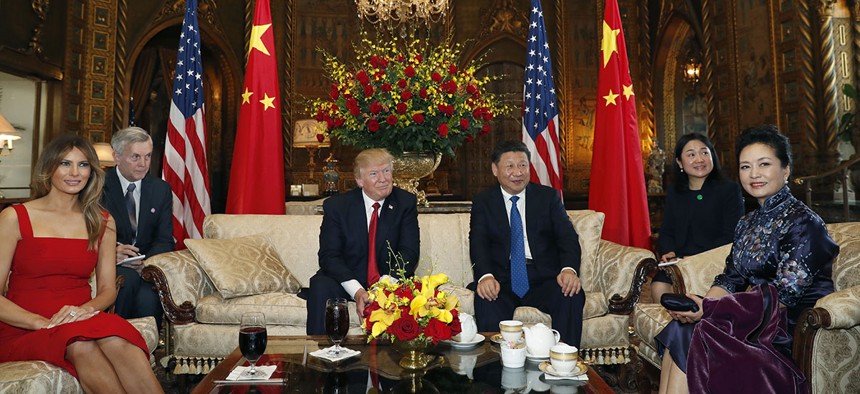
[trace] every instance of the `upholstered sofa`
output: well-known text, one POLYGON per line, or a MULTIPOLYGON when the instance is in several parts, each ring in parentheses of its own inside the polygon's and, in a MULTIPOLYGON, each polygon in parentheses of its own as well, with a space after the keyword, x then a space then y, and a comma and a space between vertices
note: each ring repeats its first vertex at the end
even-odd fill
MULTIPOLYGON (((30 393, 34 394, 51 393, 83 393, 82 389, 78 381, 65 370, 51 364, 41 361, 33 361, 29 362, 10 362, 0 363, 0 394, 19 394, 30 393)), ((158 332, 154 317, 130 319, 130 323, 141 332, 150 351, 154 351, 158 343, 158 332)), ((151 354, 149 356, 155 365, 151 354)))
MULTIPOLYGON (((169 351, 173 358, 170 367, 174 373, 205 373, 237 346, 238 325, 242 311, 259 310, 266 314, 269 335, 304 335, 306 328, 306 302, 288 291, 274 291, 248 295, 248 288, 259 286, 265 270, 255 273, 256 266, 232 277, 222 272, 212 272, 211 261, 270 260, 273 254, 304 287, 318 268, 318 234, 322 219, 322 215, 210 215, 204 221, 204 249, 199 240, 193 250, 184 250, 158 255, 147 260, 143 278, 155 283, 172 331, 169 351), (244 240, 260 243, 261 237, 264 243, 259 248, 235 243, 244 240), (254 282, 234 286, 236 281, 254 282), (221 283, 219 290, 212 278, 221 283)), ((582 248, 581 276, 586 297, 581 355, 598 364, 625 364, 632 358, 629 336, 629 316, 636 300, 627 296, 636 266, 644 261, 654 261, 651 251, 618 245, 600 238, 604 214, 585 210, 568 212, 578 234, 582 248)), ((473 280, 469 251, 469 213, 419 214, 421 257, 417 270, 418 274, 445 272, 450 278, 448 289, 459 296, 462 311, 473 313, 473 293, 464 287, 473 280)), ((550 322, 548 316, 532 308, 518 308, 515 317, 528 322, 550 322)), ((357 317, 351 307, 352 334, 360 333, 357 317)), ((286 289, 296 290, 294 285, 286 284, 286 289)))
MULTIPOLYGON (((833 265, 833 278, 836 291, 818 301, 815 308, 807 309, 801 316, 794 334, 793 358, 810 381, 813 393, 860 393, 860 222, 827 224, 830 234, 840 247, 840 252, 833 265)), ((634 330, 640 341, 638 354, 642 364, 639 383, 641 391, 651 393, 650 388, 661 365, 654 338, 670 320, 668 313, 658 303, 636 304, 633 315, 634 330)), ((667 271, 675 280, 675 292, 705 294, 710 287, 715 276, 723 270, 731 245, 729 244, 688 258, 667 271)), ((641 283, 645 275, 653 274, 657 269, 655 261, 644 261, 637 271, 636 283, 641 283)))

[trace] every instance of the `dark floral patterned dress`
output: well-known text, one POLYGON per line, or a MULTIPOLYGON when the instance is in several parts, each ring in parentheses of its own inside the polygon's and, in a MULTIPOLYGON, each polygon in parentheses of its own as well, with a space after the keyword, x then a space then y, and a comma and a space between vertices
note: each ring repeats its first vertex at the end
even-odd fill
MULTIPOLYGON (((748 287, 763 284, 773 285, 777 290, 780 303, 786 307, 788 319, 788 338, 783 338, 779 343, 785 348, 780 350, 786 353, 790 352, 791 336, 798 317, 803 309, 814 306, 817 300, 834 291, 832 279, 832 264, 839 251, 838 245, 831 239, 821 218, 808 207, 791 195, 789 188, 785 187, 765 201, 761 207, 743 217, 737 225, 731 252, 727 258, 725 270, 715 278, 713 285, 721 287, 730 293, 746 291, 748 287)), ((660 355, 668 348, 679 368, 686 373, 686 358, 695 324, 683 324, 673 320, 656 338, 660 355)))

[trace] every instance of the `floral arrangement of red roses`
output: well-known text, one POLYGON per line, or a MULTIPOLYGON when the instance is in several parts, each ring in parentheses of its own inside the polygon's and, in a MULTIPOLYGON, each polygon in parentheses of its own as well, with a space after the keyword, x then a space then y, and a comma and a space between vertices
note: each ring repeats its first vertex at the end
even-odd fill
POLYGON ((460 44, 434 46, 422 40, 412 39, 404 43, 396 39, 374 44, 364 36, 355 49, 356 63, 348 66, 329 54, 323 54, 326 73, 332 82, 329 97, 311 101, 311 113, 315 119, 326 124, 326 133, 344 144, 353 145, 358 149, 385 148, 395 155, 408 151, 442 153, 453 156, 455 147, 490 132, 490 123, 497 114, 509 111, 494 94, 485 91, 485 85, 493 78, 475 76, 476 70, 480 67, 474 61, 464 67, 458 67, 461 50, 460 44))
POLYGON ((446 274, 438 274, 420 277, 413 277, 400 280, 384 277, 370 288, 370 302, 366 308, 365 318, 361 323, 368 335, 368 341, 377 338, 405 341, 416 339, 436 343, 443 340, 447 340, 460 333, 461 329, 458 310, 459 300, 455 295, 439 290, 438 287, 449 280, 446 274))

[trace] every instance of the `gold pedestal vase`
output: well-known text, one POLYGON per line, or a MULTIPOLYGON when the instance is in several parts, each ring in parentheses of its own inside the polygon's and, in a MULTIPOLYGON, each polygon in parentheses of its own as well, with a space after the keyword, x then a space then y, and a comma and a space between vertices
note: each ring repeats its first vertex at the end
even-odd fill
POLYGON ((429 207, 425 192, 418 189, 420 179, 433 173, 439 165, 441 160, 441 154, 437 154, 430 152, 405 152, 401 155, 395 156, 393 162, 394 172, 393 176, 394 180, 394 186, 398 187, 416 195, 418 205, 422 206, 429 207))
POLYGON ((428 355, 427 352, 435 346, 432 342, 418 339, 415 339, 406 341, 394 340, 393 345, 394 349, 403 356, 399 362, 400 367, 409 370, 420 370, 426 368, 432 361, 436 359, 436 355, 428 355))

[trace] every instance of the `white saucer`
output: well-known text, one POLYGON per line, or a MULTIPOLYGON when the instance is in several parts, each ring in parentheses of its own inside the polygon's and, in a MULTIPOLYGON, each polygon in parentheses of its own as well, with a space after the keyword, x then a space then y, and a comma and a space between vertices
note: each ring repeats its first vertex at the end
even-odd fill
POLYGON ((566 373, 562 373, 555 370, 552 365, 549 361, 545 361, 539 364, 539 368, 541 371, 553 377, 562 378, 572 378, 583 374, 587 372, 587 366, 579 361, 574 369, 570 372, 566 373))
POLYGON ((526 353, 526 358, 527 360, 535 362, 540 361, 544 361, 549 359, 549 355, 541 356, 532 355, 527 348, 526 353))
POLYGON ((472 341, 466 342, 461 342, 450 340, 441 341, 448 344, 453 348, 456 349, 469 349, 478 345, 482 343, 486 338, 481 334, 476 334, 472 341))

